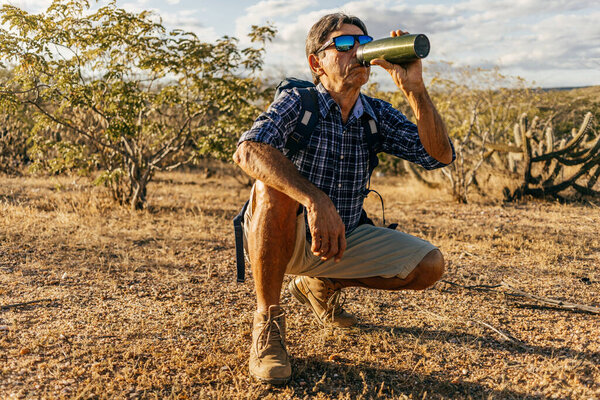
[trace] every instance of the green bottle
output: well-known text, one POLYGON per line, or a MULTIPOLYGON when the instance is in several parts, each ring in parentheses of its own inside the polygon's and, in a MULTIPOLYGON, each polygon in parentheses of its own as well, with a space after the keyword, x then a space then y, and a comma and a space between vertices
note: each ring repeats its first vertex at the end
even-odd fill
POLYGON ((382 58, 394 64, 403 64, 408 63, 417 59, 424 58, 429 54, 430 48, 430 43, 427 37, 423 34, 406 34, 404 35, 375 40, 359 46, 356 54, 359 61, 365 66, 369 66, 371 60, 378 58, 382 58))

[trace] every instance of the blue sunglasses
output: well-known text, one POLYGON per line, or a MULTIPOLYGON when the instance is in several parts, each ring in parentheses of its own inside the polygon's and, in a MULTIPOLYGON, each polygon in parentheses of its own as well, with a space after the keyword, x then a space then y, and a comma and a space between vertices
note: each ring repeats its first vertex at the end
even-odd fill
POLYGON ((348 51, 353 48, 357 41, 360 45, 368 43, 374 39, 370 36, 366 35, 342 35, 331 39, 322 46, 315 54, 319 53, 334 44, 337 51, 344 52, 348 51))

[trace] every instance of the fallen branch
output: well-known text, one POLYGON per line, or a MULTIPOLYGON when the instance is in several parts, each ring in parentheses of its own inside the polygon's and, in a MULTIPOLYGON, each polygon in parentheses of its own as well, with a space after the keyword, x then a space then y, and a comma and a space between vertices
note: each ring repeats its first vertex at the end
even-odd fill
POLYGON ((469 286, 446 280, 441 281, 453 286, 460 287, 465 289, 489 292, 495 292, 497 293, 502 292, 506 295, 516 297, 522 297, 537 301, 546 304, 558 307, 564 309, 574 311, 574 310, 587 312, 596 314, 600 314, 600 307, 591 306, 559 300, 544 297, 531 294, 528 293, 516 288, 510 284, 504 281, 497 285, 475 285, 469 286), (509 291, 501 291, 493 290, 493 289, 501 287, 509 291))
POLYGON ((51 302, 55 300, 53 299, 38 299, 40 300, 35 300, 27 302, 11 304, 0 306, 0 310, 5 310, 13 308, 16 308, 29 305, 45 302, 51 302))
POLYGON ((508 295, 528 298, 542 303, 552 305, 561 308, 569 310, 578 310, 598 314, 600 314, 600 308, 581 304, 568 302, 544 297, 530 294, 523 291, 514 287, 508 283, 502 280, 501 285, 502 286, 514 292, 515 293, 507 293, 508 295))

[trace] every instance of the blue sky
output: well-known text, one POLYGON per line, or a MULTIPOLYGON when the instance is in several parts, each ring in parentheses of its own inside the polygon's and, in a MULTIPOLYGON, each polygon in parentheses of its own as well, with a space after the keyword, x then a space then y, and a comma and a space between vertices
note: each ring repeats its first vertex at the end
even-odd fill
MULTIPOLYGON (((161 16, 166 26, 193 31, 210 42, 223 35, 235 36, 244 41, 251 25, 272 22, 279 31, 275 41, 267 47, 266 72, 272 76, 309 76, 303 49, 307 31, 319 17, 329 12, 342 11, 358 16, 365 21, 370 34, 376 38, 387 36, 392 29, 406 29, 413 33, 425 33, 430 39, 432 47, 426 62, 446 61, 458 66, 468 65, 487 68, 498 66, 503 74, 523 77, 533 85, 545 87, 600 85, 600 2, 596 0, 500 0, 419 1, 377 0, 372 1, 314 0, 239 0, 117 0, 117 5, 134 12, 150 8, 161 16)), ((0 3, 8 3, 36 12, 45 8, 51 0, 0 0, 0 3)), ((374 78, 386 85, 386 76, 377 73, 374 78)))

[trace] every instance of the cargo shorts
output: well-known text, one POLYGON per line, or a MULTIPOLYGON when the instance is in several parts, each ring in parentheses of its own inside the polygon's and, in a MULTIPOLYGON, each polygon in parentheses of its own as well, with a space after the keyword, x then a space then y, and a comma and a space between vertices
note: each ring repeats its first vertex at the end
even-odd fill
MULTIPOLYGON (((336 263, 333 257, 325 261, 311 252, 311 243, 307 239, 304 209, 296 216, 296 236, 293 254, 286 268, 286 274, 343 279, 354 279, 370 277, 399 278, 405 279, 429 252, 437 248, 429 242, 406 233, 386 228, 365 224, 359 226, 346 235, 347 247, 340 261, 336 263)), ((247 238, 254 208, 253 204, 254 196, 251 192, 250 199, 243 221, 244 230, 244 249, 247 257, 247 238)))

